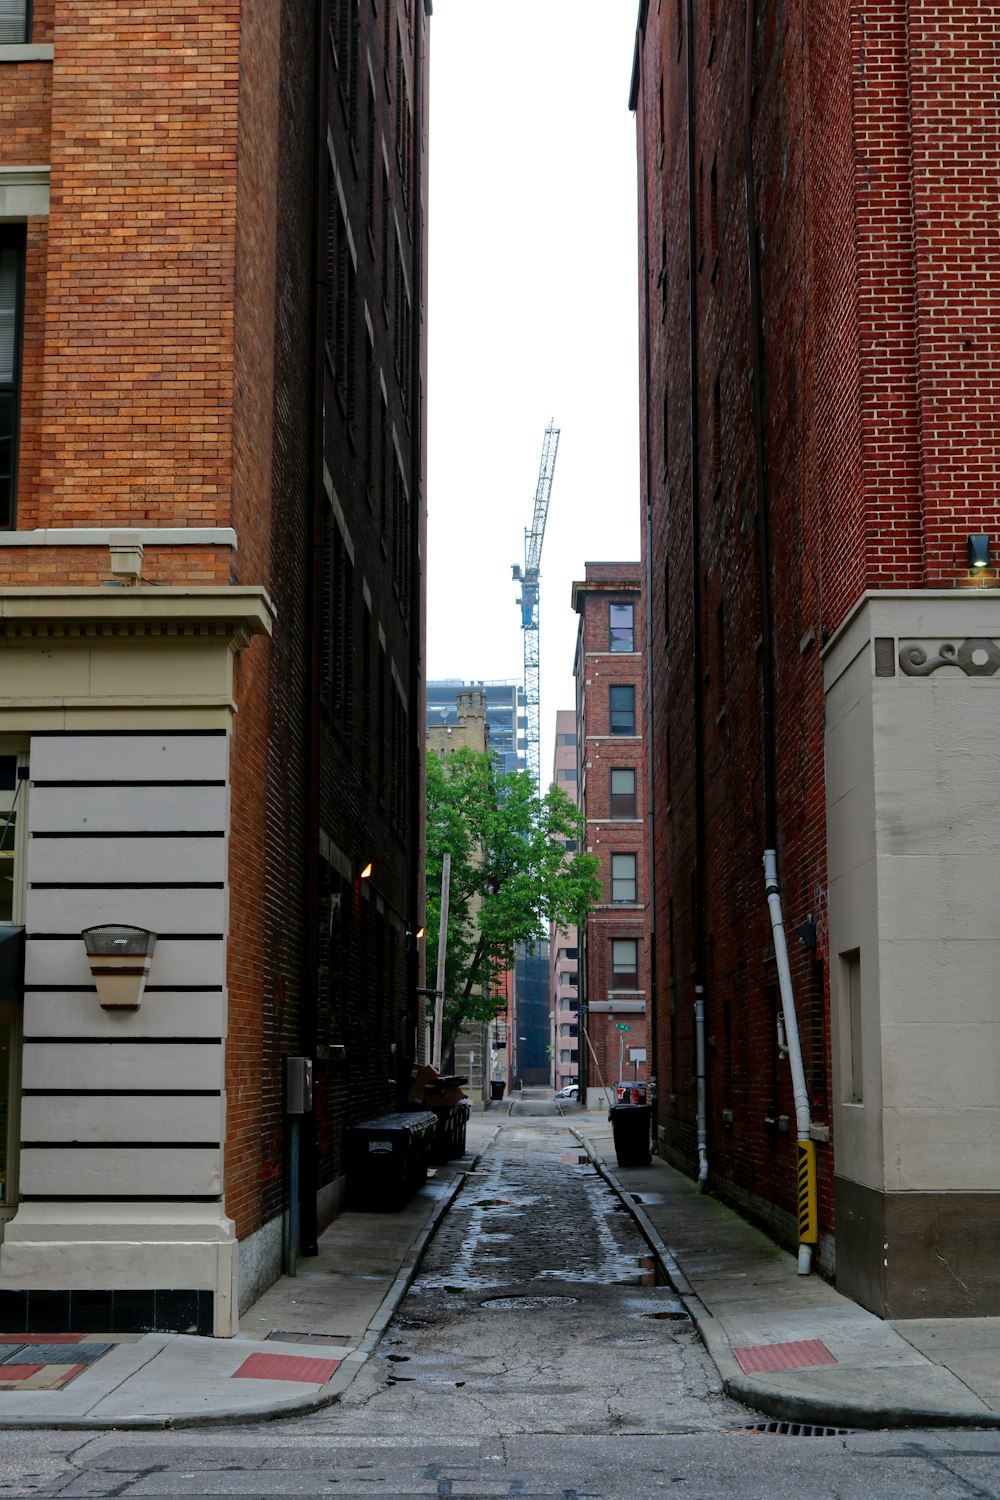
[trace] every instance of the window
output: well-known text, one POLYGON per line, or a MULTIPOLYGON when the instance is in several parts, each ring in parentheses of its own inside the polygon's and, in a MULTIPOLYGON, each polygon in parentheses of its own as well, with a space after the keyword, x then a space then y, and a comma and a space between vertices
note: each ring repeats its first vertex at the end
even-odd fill
POLYGON ((634 608, 633 604, 611 603, 609 607, 609 649, 613 652, 632 652, 634 648, 634 608))
POLYGON ((30 0, 0 0, 0 44, 21 44, 30 40, 30 0))
POLYGON ((570 746, 575 747, 577 743, 577 737, 575 733, 561 734, 556 736, 556 743, 560 746, 570 746))
POLYGON ((634 990, 638 988, 638 944, 636 939, 612 939, 612 965, 611 988, 634 990))
POLYGON ((634 769, 614 768, 610 774, 610 815, 612 819, 636 818, 637 814, 636 809, 636 773, 634 769))
MULTIPOLYGON (((13 524, 15 501, 20 355, 19 343, 21 304, 23 292, 23 239, 20 231, 6 231, 0 226, 0 529, 10 529, 13 524)), ((3 26, 3 0, 0 0, 0 34, 3 26)))
POLYGON ((611 871, 612 875, 612 887, 611 898, 613 903, 635 903, 637 899, 637 856, 633 853, 617 853, 612 855, 611 871))
POLYGON ((611 685, 609 695, 610 719, 610 734, 615 735, 635 735, 635 690, 633 685, 611 685))
POLYGON ((556 778, 557 782, 574 783, 577 781, 577 772, 575 768, 562 768, 556 771, 556 778))

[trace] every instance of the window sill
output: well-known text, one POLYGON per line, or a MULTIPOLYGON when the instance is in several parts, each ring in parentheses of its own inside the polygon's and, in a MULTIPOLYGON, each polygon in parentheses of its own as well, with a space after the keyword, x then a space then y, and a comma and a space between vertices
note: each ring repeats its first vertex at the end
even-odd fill
POLYGON ((29 43, 15 44, 0 44, 0 63, 5 62, 15 63, 54 60, 54 44, 48 43, 29 43))

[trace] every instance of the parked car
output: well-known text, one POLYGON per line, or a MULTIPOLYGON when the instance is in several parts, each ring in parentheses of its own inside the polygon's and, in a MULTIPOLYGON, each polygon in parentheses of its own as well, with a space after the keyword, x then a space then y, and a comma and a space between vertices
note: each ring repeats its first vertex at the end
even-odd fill
POLYGON ((579 1093, 579 1084, 575 1082, 567 1085, 556 1092, 554 1097, 557 1099, 566 1099, 577 1100, 579 1093))

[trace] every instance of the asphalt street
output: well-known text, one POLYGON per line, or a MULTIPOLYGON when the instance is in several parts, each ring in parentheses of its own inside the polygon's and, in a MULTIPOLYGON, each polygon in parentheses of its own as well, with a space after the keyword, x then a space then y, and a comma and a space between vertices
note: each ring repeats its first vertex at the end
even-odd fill
POLYGON ((372 1357, 338 1404, 306 1418, 193 1432, 107 1433, 5 1432, 0 1441, 0 1495, 83 1496, 237 1496, 438 1497, 539 1497, 548 1500, 613 1500, 667 1493, 695 1500, 902 1500, 1000 1497, 1000 1432, 818 1432, 800 1437, 723 1395, 717 1372, 671 1290, 656 1284, 647 1245, 554 1109, 502 1118, 502 1128, 439 1229, 408 1294, 372 1357))

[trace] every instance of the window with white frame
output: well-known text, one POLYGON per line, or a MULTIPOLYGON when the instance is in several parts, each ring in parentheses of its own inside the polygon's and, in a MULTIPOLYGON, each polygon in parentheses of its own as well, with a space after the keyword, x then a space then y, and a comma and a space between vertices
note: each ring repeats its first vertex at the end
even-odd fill
POLYGON ((614 853, 611 860, 612 888, 612 903, 635 903, 637 899, 637 855, 633 853, 614 853))
POLYGON ((612 958, 611 988, 633 990, 638 989, 638 942, 634 939, 616 939, 611 942, 612 958))
POLYGON ((630 603, 610 603, 609 608, 609 648, 611 652, 634 652, 634 606, 630 603))

